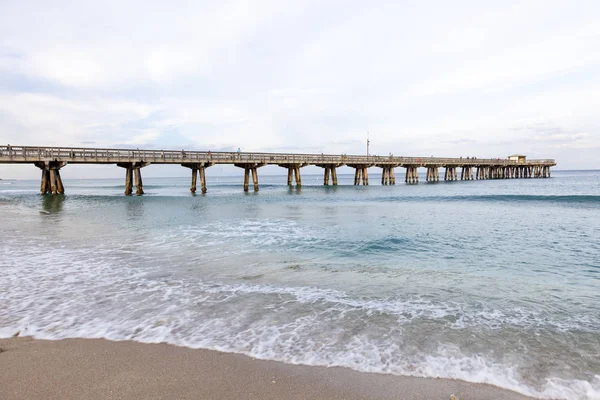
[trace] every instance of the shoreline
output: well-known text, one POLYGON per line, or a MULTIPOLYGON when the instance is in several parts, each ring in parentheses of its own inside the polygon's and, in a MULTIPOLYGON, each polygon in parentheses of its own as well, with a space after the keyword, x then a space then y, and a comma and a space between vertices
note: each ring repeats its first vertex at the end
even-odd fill
POLYGON ((163 343, 149 344, 130 341, 111 341, 103 339, 80 339, 40 340, 29 337, 17 337, 8 339, 0 339, 0 366, 0 385, 4 399, 66 399, 71 398, 104 399, 324 399, 332 400, 371 399, 449 399, 453 395, 462 400, 523 400, 532 398, 495 386, 450 379, 413 377, 354 371, 349 368, 296 365, 273 361, 255 359, 245 355, 211 350, 186 348, 163 343))

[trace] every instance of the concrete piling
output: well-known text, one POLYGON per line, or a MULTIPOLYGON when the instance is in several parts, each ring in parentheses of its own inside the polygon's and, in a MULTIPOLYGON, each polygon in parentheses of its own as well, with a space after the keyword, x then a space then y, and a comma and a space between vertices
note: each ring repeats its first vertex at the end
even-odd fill
POLYGON ((144 194, 143 188, 143 184, 141 174, 141 168, 151 164, 150 163, 144 162, 132 162, 128 163, 117 163, 117 166, 124 168, 126 171, 125 184, 125 188, 124 195, 131 195, 133 192, 133 183, 135 178, 136 194, 140 195, 144 194))
POLYGON ((190 189, 191 193, 196 193, 197 188, 197 184, 198 168, 194 167, 190 170, 192 170, 192 180, 191 187, 190 189))
POLYGON ((41 193, 44 194, 47 192, 47 185, 49 181, 49 171, 45 169, 42 169, 42 174, 40 190, 41 193))
POLYGON ((259 191, 258 180, 257 169, 258 168, 254 167, 250 170, 252 170, 252 178, 255 192, 259 191))
POLYGON ((60 170, 57 169, 55 172, 56 183, 58 194, 64 194, 65 192, 64 186, 60 175, 60 170))
POLYGON ((132 191, 133 185, 133 168, 132 166, 128 166, 127 168, 126 166, 126 172, 125 191, 125 195, 132 195, 133 189, 132 191))
POLYGON ((206 184, 206 180, 205 169, 213 164, 207 161, 208 162, 189 163, 185 163, 181 164, 183 167, 190 168, 192 172, 192 175, 190 191, 192 193, 197 193, 197 184, 198 176, 200 179, 201 191, 203 194, 207 192, 206 184))
POLYGON ((244 184, 243 188, 244 192, 248 192, 249 186, 249 180, 250 168, 248 167, 245 168, 244 177, 244 184))
POLYGON ((301 181, 300 166, 296 166, 295 169, 295 173, 296 185, 297 187, 301 186, 301 181))
POLYGON ((393 166, 385 165, 378 165, 382 170, 381 184, 384 185, 395 185, 395 173, 394 168, 393 166))
POLYGON ((140 167, 136 167, 134 168, 134 172, 136 191, 136 195, 143 195, 144 193, 143 189, 143 185, 141 173, 141 169, 140 167))
POLYGON ((204 166, 199 169, 201 184, 201 191, 204 195, 207 191, 206 182, 206 178, 205 174, 206 166, 205 168, 204 166))
POLYGON ((42 173, 41 175, 40 192, 42 194, 64 194, 65 190, 59 170, 66 165, 66 162, 52 161, 47 161, 43 162, 35 162, 34 165, 41 169, 42 173))
POLYGON ((405 166, 406 170, 405 178, 405 182, 409 184, 415 184, 419 182, 419 179, 417 166, 409 165, 405 166))

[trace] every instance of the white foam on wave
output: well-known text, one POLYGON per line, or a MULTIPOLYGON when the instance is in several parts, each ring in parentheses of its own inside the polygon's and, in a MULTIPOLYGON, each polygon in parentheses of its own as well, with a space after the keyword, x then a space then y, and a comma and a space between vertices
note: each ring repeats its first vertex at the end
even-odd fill
POLYGON ((194 241, 207 239, 211 243, 220 243, 224 240, 233 240, 242 239, 247 246, 255 251, 264 246, 269 246, 269 251, 275 251, 302 237, 302 242, 322 239, 322 237, 316 236, 317 232, 311 230, 303 229, 300 225, 293 221, 280 219, 263 219, 259 220, 247 219, 242 220, 228 221, 214 221, 208 226, 191 225, 182 227, 181 230, 187 240, 194 241))
MULTIPOLYGON (((484 325, 491 320, 506 324, 532 323, 530 313, 515 317, 509 313, 496 310, 480 310, 476 312, 458 303, 437 304, 420 298, 402 299, 359 298, 340 291, 314 288, 196 282, 151 277, 153 272, 133 265, 122 265, 118 247, 97 248, 92 259, 86 249, 65 249, 17 245, 16 238, 8 238, 0 247, 3 273, 0 277, 0 337, 9 337, 17 333, 42 339, 83 338, 103 338, 111 340, 133 340, 146 343, 164 342, 176 345, 240 353, 259 358, 297 364, 346 367, 361 371, 428 377, 451 378, 495 385, 538 398, 600 399, 600 375, 589 381, 549 377, 537 384, 525 381, 514 364, 492 360, 489 355, 467 354, 453 343, 442 339, 434 348, 419 348, 418 344, 406 343, 412 322, 441 320, 450 316, 467 315, 458 327, 484 325), (27 258, 27 265, 19 263, 27 258)), ((539 324, 553 324, 541 315, 536 315, 539 324)))

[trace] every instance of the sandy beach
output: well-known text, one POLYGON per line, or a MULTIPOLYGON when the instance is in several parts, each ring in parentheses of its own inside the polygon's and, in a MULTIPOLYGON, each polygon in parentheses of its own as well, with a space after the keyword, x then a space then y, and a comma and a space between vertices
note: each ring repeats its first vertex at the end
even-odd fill
POLYGON ((475 384, 454 380, 417 378, 355 372, 345 368, 330 368, 290 365, 277 362, 258 360, 241 355, 178 347, 165 344, 144 344, 133 342, 114 342, 96 339, 72 339, 56 341, 37 340, 29 338, 0 339, 0 386, 2 399, 220 399, 404 399, 450 399, 452 394, 461 399, 514 400, 528 398, 518 394, 487 385, 475 384))

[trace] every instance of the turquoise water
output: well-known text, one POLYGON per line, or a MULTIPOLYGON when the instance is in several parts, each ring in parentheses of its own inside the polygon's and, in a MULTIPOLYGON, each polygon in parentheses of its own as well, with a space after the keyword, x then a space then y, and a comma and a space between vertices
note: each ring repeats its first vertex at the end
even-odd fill
POLYGON ((557 172, 549 179, 499 180, 410 185, 379 186, 372 171, 369 187, 351 185, 354 176, 340 176, 340 187, 322 187, 322 176, 303 176, 304 187, 288 189, 285 176, 260 176, 261 190, 257 193, 242 193, 242 177, 208 177, 208 195, 190 195, 188 178, 144 178, 146 196, 123 197, 123 180, 65 180, 67 196, 40 196, 38 181, 0 182, 0 338, 17 334, 46 338, 89 337, 156 342, 242 353, 260 358, 312 365, 340 365, 358 370, 407 375, 456 378, 474 382, 486 382, 540 398, 600 399, 600 171, 557 172))

